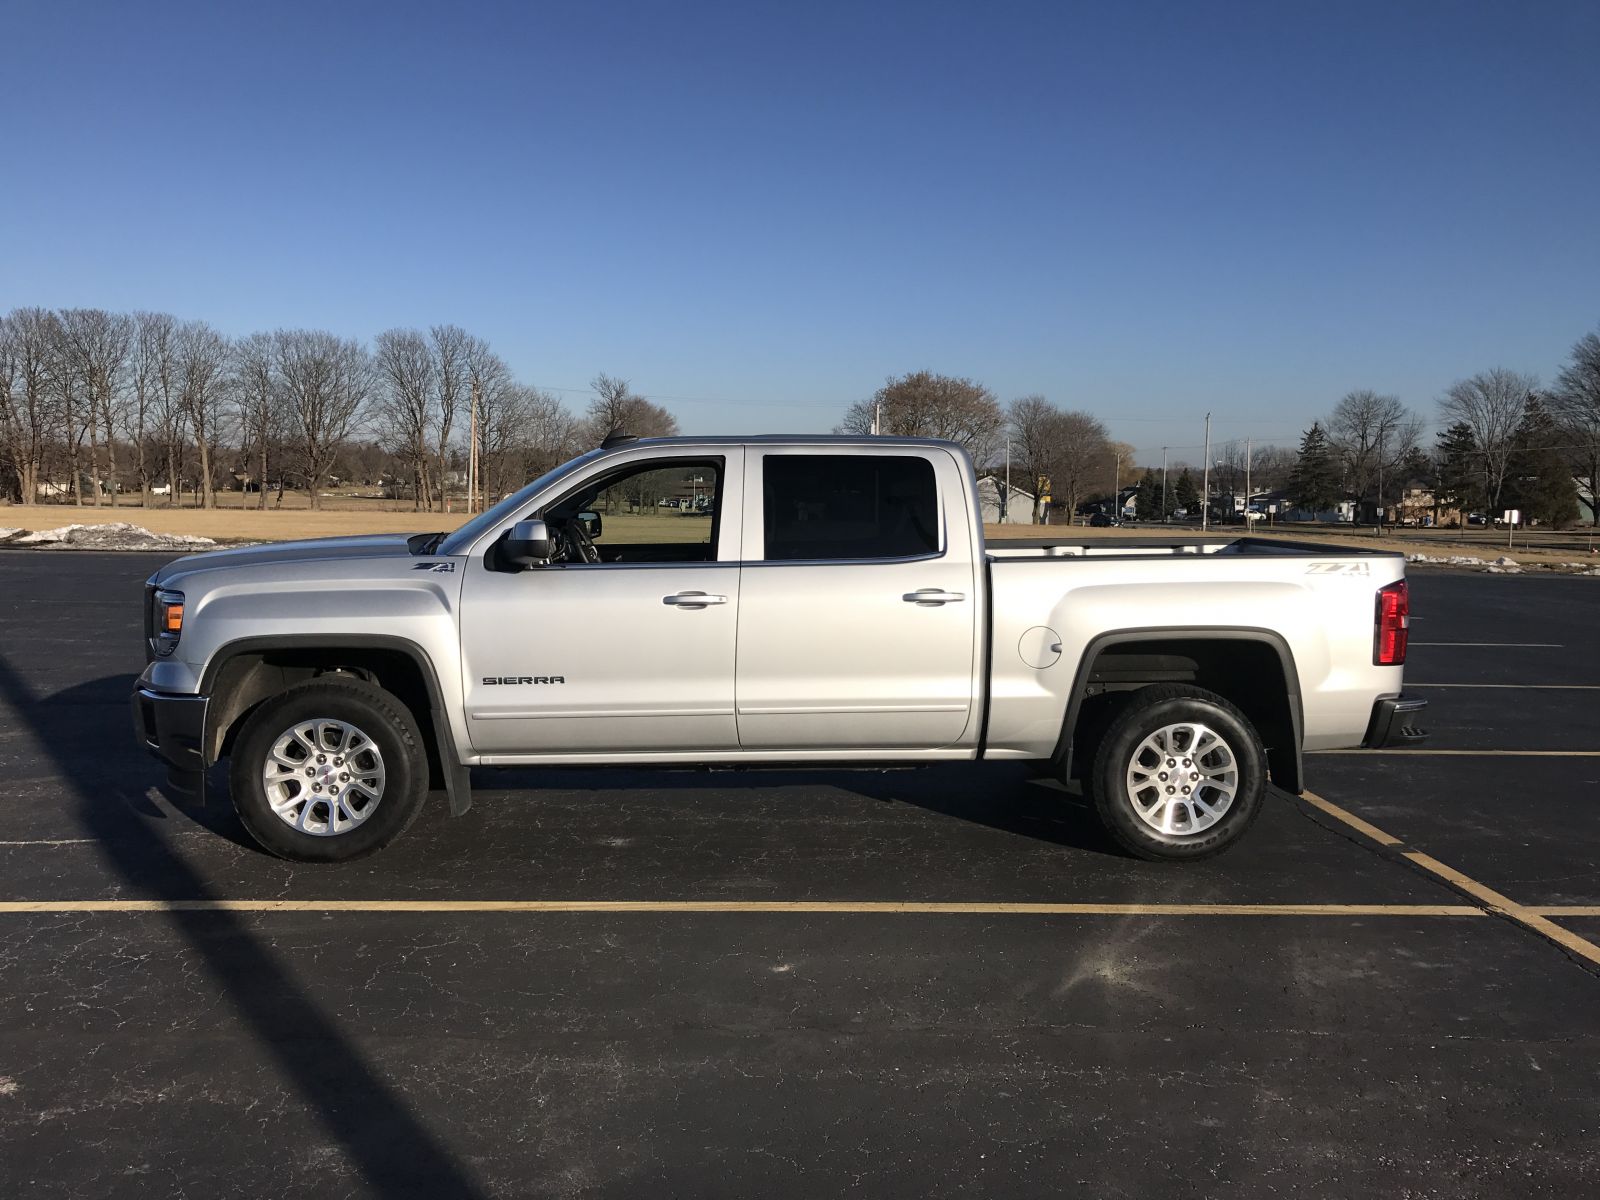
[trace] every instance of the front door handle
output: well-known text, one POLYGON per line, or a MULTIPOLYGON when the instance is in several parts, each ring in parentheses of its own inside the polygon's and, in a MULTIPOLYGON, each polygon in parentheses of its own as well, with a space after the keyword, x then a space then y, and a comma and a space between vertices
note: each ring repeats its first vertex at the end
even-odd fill
POLYGON ((710 594, 700 591, 686 591, 663 597, 663 604, 683 608, 703 608, 710 605, 720 605, 728 603, 725 595, 710 594))
POLYGON ((937 606, 947 603, 964 601, 966 595, 956 592, 950 592, 934 588, 928 588, 904 594, 902 598, 905 602, 917 604, 923 606, 937 606))

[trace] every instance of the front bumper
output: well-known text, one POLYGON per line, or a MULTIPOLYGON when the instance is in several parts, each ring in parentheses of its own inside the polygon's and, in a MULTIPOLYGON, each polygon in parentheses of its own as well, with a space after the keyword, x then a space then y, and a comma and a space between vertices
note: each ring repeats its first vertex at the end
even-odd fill
POLYGON ((207 699, 203 696, 169 694, 138 687, 132 695, 132 716, 136 737, 150 752, 176 770, 187 773, 202 773, 205 769, 203 743, 207 699))
POLYGON ((1428 733, 1417 724, 1427 706, 1427 701, 1403 696, 1379 699, 1374 705, 1373 712, 1362 746, 1369 749, 1376 749, 1414 746, 1426 740, 1428 733))

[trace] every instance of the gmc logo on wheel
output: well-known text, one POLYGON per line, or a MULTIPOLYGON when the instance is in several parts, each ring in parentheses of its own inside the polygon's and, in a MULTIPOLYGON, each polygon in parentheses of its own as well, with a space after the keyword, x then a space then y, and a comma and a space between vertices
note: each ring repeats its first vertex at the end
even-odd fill
POLYGON ((482 677, 482 684, 489 686, 562 684, 566 682, 563 676, 521 676, 519 677, 482 677))

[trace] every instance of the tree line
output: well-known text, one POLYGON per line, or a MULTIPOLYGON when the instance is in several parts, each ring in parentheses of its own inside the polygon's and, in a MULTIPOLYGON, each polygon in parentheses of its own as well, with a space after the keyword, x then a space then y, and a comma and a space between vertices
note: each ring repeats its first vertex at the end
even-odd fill
POLYGON ((1038 394, 1024 396, 1003 407, 990 388, 966 378, 947 376, 923 370, 888 379, 872 396, 851 405, 834 432, 941 438, 960 444, 983 472, 998 475, 1008 454, 1014 486, 1033 495, 1033 522, 1045 520, 1046 498, 1070 515, 1087 499, 1111 492, 1120 471, 1123 482, 1133 482, 1135 451, 1131 446, 1111 439, 1103 422, 1088 412, 1062 408, 1038 394))
POLYGON ((520 382, 487 342, 454 325, 383 331, 370 344, 321 330, 281 329, 231 339, 202 320, 181 320, 167 313, 20 307, 0 317, 0 494, 28 504, 48 497, 111 507, 134 493, 148 506, 159 496, 174 505, 187 490, 201 507, 215 507, 218 490, 231 484, 254 492, 260 508, 290 487, 306 491, 313 509, 335 476, 354 472, 412 500, 417 510, 442 508, 451 492, 466 498, 460 468, 475 424, 478 501, 491 501, 622 427, 644 436, 669 436, 679 430, 672 414, 633 392, 627 381, 601 373, 592 383, 594 398, 583 416, 574 415, 552 394, 520 382))
POLYGON ((1578 520, 1580 485, 1592 504, 1600 477, 1600 335, 1590 332, 1576 342, 1552 387, 1542 388, 1536 376, 1498 366, 1454 383, 1436 400, 1442 426, 1431 446, 1422 445, 1422 422, 1395 396, 1364 390, 1349 392, 1326 419, 1315 423, 1304 434, 1288 486, 1290 500, 1303 509, 1321 512, 1346 499, 1369 501, 1379 512, 1398 501, 1407 485, 1419 485, 1432 495, 1435 509, 1496 516, 1506 509, 1521 510, 1524 519, 1560 527, 1578 520))

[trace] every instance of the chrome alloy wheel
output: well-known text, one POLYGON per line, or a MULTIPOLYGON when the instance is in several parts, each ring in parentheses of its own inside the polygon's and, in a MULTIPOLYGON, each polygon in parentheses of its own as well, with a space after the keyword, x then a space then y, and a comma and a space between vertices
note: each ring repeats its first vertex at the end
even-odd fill
POLYGON ((1205 724, 1189 722, 1164 726, 1148 735, 1133 752, 1126 774, 1127 791, 1135 812, 1146 825, 1160 833, 1171 835, 1197 834, 1211 827, 1227 813, 1239 788, 1239 767, 1233 750, 1217 732, 1205 724))
POLYGON ((373 814, 381 801, 385 783, 385 769, 381 751, 369 736, 350 723, 330 718, 315 718, 297 722, 275 739, 262 769, 262 784, 271 810, 292 829, 316 836, 336 836, 354 830, 373 814))

